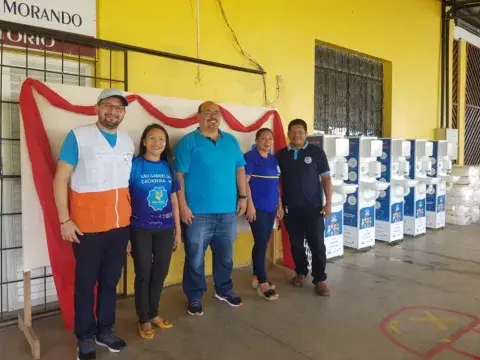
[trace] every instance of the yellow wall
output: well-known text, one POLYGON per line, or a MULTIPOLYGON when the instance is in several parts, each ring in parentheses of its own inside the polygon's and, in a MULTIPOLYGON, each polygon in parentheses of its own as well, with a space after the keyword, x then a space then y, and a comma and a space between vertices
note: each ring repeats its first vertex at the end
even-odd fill
MULTIPOLYGON (((440 2, 436 0, 412 0, 396 1, 374 0, 301 0, 302 6, 295 6, 290 0, 222 0, 228 19, 244 49, 256 59, 267 70, 268 98, 273 99, 275 92, 275 74, 284 75, 278 108, 285 123, 295 117, 302 117, 313 127, 314 95, 314 46, 316 42, 324 42, 371 56, 385 61, 385 136, 391 136, 433 139, 439 113, 440 35, 440 2)), ((136 0, 134 6, 127 0, 98 0, 98 36, 104 39, 196 57, 197 49, 196 0, 159 1, 136 0)), ((201 66, 198 74, 198 65, 129 53, 129 91, 251 105, 264 105, 262 81, 260 76, 201 66)), ((216 0, 200 0, 200 58, 249 67, 249 62, 240 55, 224 22, 216 0)), ((246 236, 237 245, 236 264, 248 263, 252 240, 246 236)), ((183 254, 175 255, 169 280, 180 280, 183 254)), ((115 57, 113 73, 123 77, 123 63, 120 57, 115 57)), ((105 72, 108 67, 108 56, 102 53, 100 68, 105 72)))
MULTIPOLYGON (((395 1, 373 0, 302 0, 302 6, 295 6, 288 0, 237 1, 222 0, 230 23, 245 50, 260 62, 268 73, 269 99, 274 97, 275 74, 283 74, 284 81, 278 106, 284 121, 301 116, 313 125, 314 45, 318 40, 391 62, 392 76, 391 97, 391 113, 385 115, 392 118, 392 136, 432 137, 437 123, 439 103, 440 43, 440 2, 436 0, 415 0, 395 1)), ((98 0, 98 36, 104 39, 192 56, 196 56, 195 0, 159 1, 137 0, 134 7, 125 0, 98 0)), ((134 91, 189 98, 206 99, 252 105, 262 105, 262 82, 259 76, 205 67, 200 68, 200 83, 196 83, 197 65, 133 54, 129 59, 129 89, 134 91)), ((246 66, 250 65, 239 53, 223 20, 216 0, 200 0, 200 56, 206 59, 246 66)))

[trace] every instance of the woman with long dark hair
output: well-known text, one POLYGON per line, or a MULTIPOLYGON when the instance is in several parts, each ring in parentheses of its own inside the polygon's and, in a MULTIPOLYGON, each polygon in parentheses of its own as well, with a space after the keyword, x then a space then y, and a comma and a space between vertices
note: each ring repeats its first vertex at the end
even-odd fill
POLYGON ((244 155, 246 161, 246 165, 248 201, 246 216, 251 228, 254 239, 254 245, 252 250, 253 268, 253 273, 252 286, 257 290, 257 294, 267 300, 274 300, 278 299, 274 284, 268 280, 266 272, 266 255, 267 247, 276 217, 279 219, 283 218, 283 210, 279 193, 279 185, 280 169, 275 156, 271 154, 273 143, 273 132, 267 128, 262 128, 256 132, 256 147, 244 155))
POLYGON ((162 329, 171 328, 174 324, 158 316, 158 307, 163 286, 168 272, 172 254, 181 244, 181 231, 178 202, 176 193, 179 189, 179 184, 173 166, 173 157, 167 132, 160 124, 151 124, 145 128, 141 138, 139 154, 133 161, 130 182, 130 190, 132 211, 131 224, 131 243, 128 250, 134 261, 135 273, 135 303, 138 320, 138 330, 141 337, 147 339, 153 338, 155 334, 153 325, 162 329))

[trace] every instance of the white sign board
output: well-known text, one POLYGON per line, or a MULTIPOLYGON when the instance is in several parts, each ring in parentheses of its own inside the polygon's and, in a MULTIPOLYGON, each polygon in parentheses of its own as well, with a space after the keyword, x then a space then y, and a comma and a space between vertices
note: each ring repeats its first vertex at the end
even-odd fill
POLYGON ((0 9, 0 20, 45 28, 72 33, 93 37, 96 37, 96 0, 22 0, 1 0, 2 2, 0 9))
MULTIPOLYGON (((33 179, 30 159, 25 141, 25 136, 22 121, 20 148, 21 154, 22 194, 22 234, 24 271, 30 271, 37 268, 50 265, 43 214, 33 179)), ((34 92, 37 103, 49 141, 53 158, 57 157, 64 139, 69 130, 79 126, 95 122, 97 117, 83 115, 62 110, 52 106, 45 98, 34 92)), ((134 141, 137 153, 142 132, 146 126, 159 121, 153 117, 137 102, 133 102, 128 106, 126 115, 119 128, 127 132, 134 141)), ((155 107, 168 116, 180 118, 186 118, 196 113, 200 101, 148 95, 140 95, 155 107)), ((90 105, 94 104, 101 89, 55 84, 46 84, 53 90, 72 104, 81 105, 90 105)), ((263 107, 257 107, 238 105, 220 104, 225 108, 243 124, 248 125, 254 122, 270 109, 263 107)), ((232 131, 223 120, 221 127, 224 131, 231 132, 238 140, 243 152, 250 150, 256 132, 246 133, 232 131)), ((196 124, 183 129, 164 126, 169 133, 173 147, 183 135, 196 129, 196 124)), ((237 232, 250 232, 250 227, 245 218, 241 217, 238 222, 237 232)), ((273 128, 272 117, 262 127, 273 128)))

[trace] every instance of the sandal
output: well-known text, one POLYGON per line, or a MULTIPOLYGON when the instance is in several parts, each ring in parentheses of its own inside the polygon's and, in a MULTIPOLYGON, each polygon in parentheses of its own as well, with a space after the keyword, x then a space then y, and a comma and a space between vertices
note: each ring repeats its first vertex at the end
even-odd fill
MULTIPOLYGON (((259 285, 259 282, 257 277, 254 277, 252 280, 252 287, 253 289, 257 289, 259 285)), ((268 281, 269 286, 270 284, 271 289, 275 289, 276 288, 275 284, 274 284, 270 281, 268 281)))
POLYGON ((292 282, 293 286, 298 287, 302 287, 305 280, 306 276, 301 274, 298 274, 293 278, 292 282))
POLYGON ((174 326, 172 322, 168 320, 162 319, 160 322, 158 318, 155 318, 151 320, 151 323, 158 327, 158 328, 165 329, 169 329, 173 327, 174 326))
POLYGON ((257 289, 257 294, 261 297, 269 301, 277 300, 279 296, 272 288, 266 291, 262 291, 260 287, 260 285, 257 289))
POLYGON ((142 329, 140 324, 137 324, 140 337, 141 337, 144 339, 153 339, 155 335, 155 332, 153 328, 146 329, 144 330, 142 329))

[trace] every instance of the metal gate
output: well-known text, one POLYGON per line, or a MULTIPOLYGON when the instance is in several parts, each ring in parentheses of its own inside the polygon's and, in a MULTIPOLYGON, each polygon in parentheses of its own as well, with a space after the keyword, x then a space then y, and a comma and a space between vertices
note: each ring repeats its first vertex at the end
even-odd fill
POLYGON ((315 48, 315 91, 314 130, 323 131, 328 134, 334 134, 350 136, 364 135, 373 136, 381 136, 383 119, 383 64, 379 61, 370 58, 318 44, 315 48))
MULTIPOLYGON (((22 222, 21 209, 20 152, 20 122, 19 97, 21 83, 28 77, 52 83, 59 83, 85 87, 94 87, 100 84, 120 89, 127 90, 127 77, 118 79, 112 76, 112 62, 107 59, 118 56, 119 51, 109 48, 88 46, 74 42, 47 36, 37 32, 31 33, 15 29, 2 28, 0 40, 0 156, 1 162, 0 187, 0 324, 15 318, 18 310, 23 309, 23 275, 21 226, 22 222), (105 61, 99 71, 98 54, 103 51, 105 61)), ((57 297, 50 267, 33 270, 31 274, 31 295, 32 311, 33 315, 44 314, 57 310, 57 297)), ((120 56, 125 52, 120 51, 120 56)))
POLYGON ((480 49, 467 43, 467 54, 466 95, 465 131, 465 165, 480 165, 480 82, 480 49))

